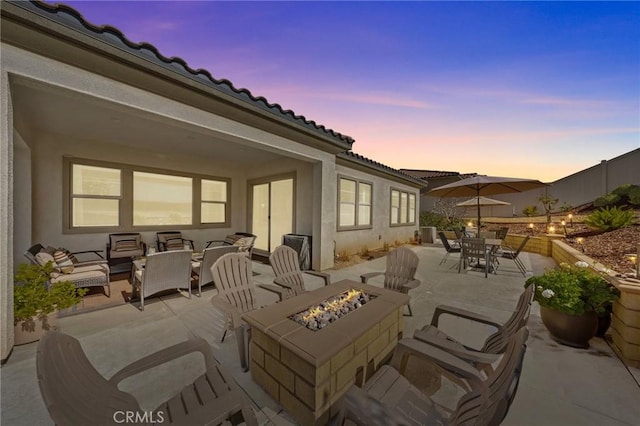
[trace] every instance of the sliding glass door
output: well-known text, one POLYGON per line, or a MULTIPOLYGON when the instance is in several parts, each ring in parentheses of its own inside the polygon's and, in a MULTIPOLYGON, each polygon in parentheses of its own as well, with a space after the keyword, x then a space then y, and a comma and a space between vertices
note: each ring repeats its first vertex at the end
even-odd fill
POLYGON ((254 248, 266 252, 270 252, 281 243, 282 235, 293 232, 294 214, 294 178, 274 178, 273 179, 251 184, 251 232, 257 236, 254 248))

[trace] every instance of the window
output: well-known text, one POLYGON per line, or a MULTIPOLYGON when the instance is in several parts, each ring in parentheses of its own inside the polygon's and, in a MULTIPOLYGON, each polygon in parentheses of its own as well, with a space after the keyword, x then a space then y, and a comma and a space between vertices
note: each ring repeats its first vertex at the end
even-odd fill
POLYGON ((345 178, 339 178, 339 197, 338 228, 341 229, 367 228, 371 228, 372 198, 372 184, 345 178))
POLYGON ((222 223, 226 222, 227 185, 227 182, 221 181, 205 180, 203 179, 201 183, 201 223, 222 223))
POLYGON ((158 225, 192 225, 192 178, 151 173, 133 172, 133 226, 158 225))
POLYGON ((416 196, 414 193, 410 193, 398 190, 391 190, 390 225, 395 225, 414 224, 416 215, 416 196))
POLYGON ((176 173, 147 168, 65 157, 65 199, 64 228, 66 232, 125 231, 150 230, 179 226, 183 229, 229 226, 229 207, 230 179, 184 173, 176 173))
POLYGON ((72 188, 71 192, 72 214, 71 223, 73 227, 115 226, 119 226, 119 215, 121 192, 121 170, 74 164, 72 170, 72 188))

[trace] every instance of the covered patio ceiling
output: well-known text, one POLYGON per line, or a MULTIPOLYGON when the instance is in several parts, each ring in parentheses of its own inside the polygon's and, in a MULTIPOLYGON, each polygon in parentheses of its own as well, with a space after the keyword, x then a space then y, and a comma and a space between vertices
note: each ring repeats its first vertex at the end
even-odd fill
POLYGON ((268 147, 260 148, 250 146, 251 142, 189 123, 173 119, 150 112, 119 104, 82 93, 14 76, 10 78, 16 130, 28 141, 32 134, 41 132, 52 133, 71 137, 77 140, 86 140, 88 144, 93 141, 131 147, 145 151, 174 155, 178 152, 184 156, 209 156, 232 163, 241 163, 246 167, 271 161, 280 158, 285 152, 270 152, 268 147))

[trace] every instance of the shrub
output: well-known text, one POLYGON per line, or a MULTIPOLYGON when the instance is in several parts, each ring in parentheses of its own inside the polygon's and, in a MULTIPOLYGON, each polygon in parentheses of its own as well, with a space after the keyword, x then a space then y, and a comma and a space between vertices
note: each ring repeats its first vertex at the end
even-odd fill
POLYGON ((591 228, 604 232, 617 229, 631 225, 633 221, 633 216, 634 214, 632 210, 622 210, 616 207, 606 207, 595 211, 585 218, 584 223, 591 228))
POLYGON ((526 206, 522 211, 523 214, 528 217, 536 216, 537 214, 537 206, 533 205, 529 206, 526 206))
POLYGON ((594 201, 594 206, 597 207, 602 207, 611 206, 617 204, 621 199, 620 195, 613 193, 611 193, 604 196, 599 197, 595 200, 594 201))
POLYGON ((570 213, 573 208, 573 206, 565 202, 564 201, 562 205, 560 208, 561 211, 565 213, 570 213))
POLYGON ((640 206, 640 186, 635 186, 628 192, 629 202, 629 203, 635 206, 640 206))
POLYGON ((547 270, 544 274, 527 279, 525 286, 534 285, 535 289, 534 300, 544 307, 573 315, 580 315, 587 311, 593 310, 599 315, 606 313, 607 307, 619 297, 619 291, 611 285, 601 276, 587 267, 572 266, 562 263, 558 269, 547 270))
POLYGON ((615 188, 612 192, 612 193, 620 196, 621 197, 628 197, 629 194, 632 189, 638 186, 631 184, 625 184, 615 188))
POLYGON ((50 275, 53 270, 53 263, 49 262, 43 266, 31 264, 20 264, 17 272, 14 278, 15 282, 14 289, 14 323, 30 319, 31 317, 47 315, 58 309, 65 309, 73 306, 81 301, 88 289, 77 289, 71 281, 59 281, 47 287, 50 275))
POLYGON ((453 217, 448 217, 444 214, 432 211, 425 212, 420 212, 420 226, 430 226, 435 227, 439 230, 451 230, 455 228, 459 228, 463 226, 464 222, 461 218, 453 217))

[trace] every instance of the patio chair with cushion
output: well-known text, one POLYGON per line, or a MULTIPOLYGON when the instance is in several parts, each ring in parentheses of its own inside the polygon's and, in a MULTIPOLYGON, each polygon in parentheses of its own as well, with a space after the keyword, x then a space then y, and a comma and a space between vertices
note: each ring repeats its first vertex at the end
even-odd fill
POLYGON ((526 349, 528 331, 525 326, 511 339, 495 370, 486 376, 463 361, 446 352, 413 339, 403 339, 399 342, 392 363, 398 369, 388 365, 383 365, 361 389, 353 385, 339 402, 340 411, 334 424, 352 424, 372 426, 413 425, 468 425, 491 426, 500 424, 506 416, 517 391, 526 349), (404 377, 407 360, 412 356, 422 358, 445 370, 464 377, 467 385, 462 388, 467 391, 457 400, 456 409, 450 409, 451 404, 444 405, 424 393, 410 382, 413 377, 404 377))
POLYGON ((156 233, 158 251, 183 250, 187 246, 192 250, 194 250, 194 245, 193 240, 188 239, 184 239, 180 231, 162 231, 156 233))
MULTIPOLYGON (((303 275, 299 263, 298 254, 293 248, 282 245, 275 248, 269 257, 269 261, 275 275, 274 284, 280 286, 286 290, 285 298, 293 297, 306 291, 303 275)), ((331 283, 330 275, 325 273, 309 270, 304 272, 310 275, 318 276, 322 278, 325 286, 331 283)))
POLYGON ((445 255, 439 263, 440 265, 446 262, 448 258, 451 253, 460 253, 461 249, 459 245, 456 247, 450 244, 449 240, 445 236, 444 232, 440 231, 439 233, 438 231, 438 236, 440 239, 446 251, 445 255))
POLYGON ((109 297, 111 296, 110 281, 110 269, 105 260, 98 261, 80 262, 76 260, 75 264, 66 254, 66 250, 44 249, 40 251, 33 256, 31 251, 35 246, 24 254, 33 264, 42 265, 52 262, 54 269, 50 276, 50 284, 62 281, 71 281, 77 288, 96 287, 104 287, 105 294, 109 297), (53 250, 53 255, 49 253, 53 250))
POLYGON ((132 285, 134 289, 134 296, 139 292, 140 300, 140 308, 144 311, 144 298, 166 290, 176 289, 178 290, 186 289, 188 293, 188 297, 191 298, 191 250, 181 250, 179 251, 172 251, 162 252, 147 256, 145 262, 144 269, 137 269, 134 273, 132 285))
POLYGON ((430 324, 415 331, 413 338, 440 348, 472 364, 477 368, 490 369, 492 363, 498 359, 497 354, 502 354, 511 338, 527 323, 534 294, 533 286, 528 286, 520 295, 516 308, 508 320, 503 325, 485 316, 463 309, 446 305, 437 305, 430 324), (439 323, 440 318, 447 315, 492 327, 496 330, 485 339, 481 348, 475 348, 455 340, 442 329, 439 323))
MULTIPOLYGON (((193 338, 156 352, 130 364, 114 374, 107 381, 90 362, 77 339, 56 331, 50 331, 43 336, 38 345, 36 357, 37 377, 42 398, 54 424, 71 426, 98 425, 110 425, 118 422, 120 412, 124 423, 127 413, 149 415, 147 424, 203 425, 238 424, 242 421, 248 425, 257 425, 257 420, 248 400, 230 375, 216 361, 209 345, 203 339, 193 338), (203 373, 174 396, 151 411, 143 411, 135 396, 118 388, 119 383, 140 373, 153 374, 148 371, 184 357, 189 357, 188 362, 200 362, 203 373), (198 354, 202 357, 194 358, 192 354, 198 354)), ((163 387, 163 375, 150 376, 156 386, 163 387)))
POLYGON ((134 258, 144 256, 146 249, 146 245, 142 240, 141 233, 114 233, 108 235, 107 250, 107 258, 113 273, 128 271, 131 269, 131 263, 134 258))
MULTIPOLYGON (((387 255, 386 272, 378 272, 368 273, 361 275, 361 282, 366 284, 370 278, 384 274, 384 288, 408 294, 409 290, 416 288, 420 285, 420 280, 415 279, 415 275, 419 261, 419 257, 410 249, 406 247, 401 247, 392 251, 387 255)), ((410 317, 412 313, 410 302, 407 303, 410 317)))
POLYGON ((234 253, 238 252, 240 246, 220 246, 216 247, 211 247, 204 250, 200 261, 192 262, 192 272, 198 276, 198 296, 201 297, 201 290, 204 285, 213 283, 213 276, 211 270, 211 268, 216 261, 225 254, 234 253))
POLYGON ((235 245, 240 247, 239 252, 243 253, 251 259, 253 249, 255 241, 257 237, 256 235, 249 233, 241 232, 237 232, 226 236, 224 240, 215 240, 207 241, 205 247, 206 248, 218 246, 222 246, 235 245))

